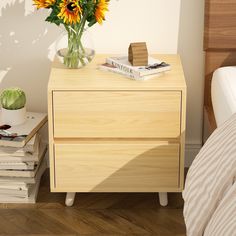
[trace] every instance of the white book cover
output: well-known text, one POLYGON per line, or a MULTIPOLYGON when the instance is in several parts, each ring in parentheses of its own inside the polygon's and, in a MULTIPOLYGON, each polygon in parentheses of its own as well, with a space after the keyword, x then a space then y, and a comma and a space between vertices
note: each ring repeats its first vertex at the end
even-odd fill
POLYGON ((24 147, 20 148, 16 147, 0 146, 0 157, 2 156, 6 157, 7 156, 24 157, 29 157, 33 155, 37 155, 38 153, 39 144, 40 140, 40 136, 38 133, 34 135, 24 147))
POLYGON ((29 196, 29 189, 10 189, 0 188, 0 196, 4 196, 2 195, 9 196, 20 197, 25 198, 29 196))
POLYGON ((47 121, 47 115, 43 113, 41 113, 27 112, 27 116, 26 121, 25 123, 21 125, 13 126, 6 130, 3 127, 8 124, 4 124, 1 120, 1 111, 0 113, 0 146, 20 147, 24 147, 25 145, 37 132, 47 121), (7 133, 14 134, 14 137, 8 137, 4 134, 7 130, 7 133))
POLYGON ((23 183, 11 182, 0 182, 0 195, 4 195, 20 197, 27 197, 29 196, 29 192, 32 185, 27 184, 23 183))
POLYGON ((146 66, 132 66, 130 62, 129 61, 127 56, 121 56, 119 57, 111 57, 106 59, 106 63, 113 65, 118 68, 122 71, 127 72, 125 73, 133 74, 136 78, 149 75, 165 72, 171 70, 171 66, 170 65, 166 63, 151 57, 148 58, 148 65, 146 66))
POLYGON ((36 163, 37 162, 9 162, 11 163, 7 162, 0 162, 0 170, 34 170, 36 163))
POLYGON ((100 69, 100 70, 114 73, 122 75, 130 79, 134 80, 143 81, 151 79, 159 76, 160 74, 161 76, 161 73, 157 74, 144 76, 140 76, 130 73, 120 70, 119 68, 113 65, 107 64, 109 63, 106 63, 99 65, 98 69, 100 69))
MULTIPOLYGON (((40 157, 39 153, 40 143, 39 141, 38 143, 35 152, 33 154, 29 153, 21 154, 17 153, 17 154, 10 155, 9 152, 4 154, 3 154, 4 152, 3 151, 0 155, 0 163, 3 162, 13 163, 18 162, 38 162, 40 157)), ((4 147, 0 147, 0 149, 2 148, 4 147)))
POLYGON ((47 168, 47 158, 43 158, 43 159, 40 165, 35 177, 16 177, 6 176, 0 177, 0 179, 2 182, 11 183, 18 183, 33 184, 37 183, 41 178, 47 168))
POLYGON ((0 189, 17 189, 15 190, 23 189, 27 189, 29 185, 25 183, 21 182, 9 181, 5 181, 1 179, 0 180, 0 189))
MULTIPOLYGON (((40 164, 40 161, 33 170, 0 170, 0 176, 17 177, 35 177, 36 174, 39 168, 40 164)), ((47 149, 47 145, 43 143, 40 146, 40 152, 39 157, 40 155, 40 160, 44 157, 47 149)))
POLYGON ((11 203, 21 203, 30 204, 28 203, 32 204, 36 203, 38 192, 40 184, 40 179, 38 180, 36 184, 32 185, 32 189, 30 190, 29 195, 28 197, 22 197, 12 196, 1 194, 0 195, 0 203, 4 204, 11 203))

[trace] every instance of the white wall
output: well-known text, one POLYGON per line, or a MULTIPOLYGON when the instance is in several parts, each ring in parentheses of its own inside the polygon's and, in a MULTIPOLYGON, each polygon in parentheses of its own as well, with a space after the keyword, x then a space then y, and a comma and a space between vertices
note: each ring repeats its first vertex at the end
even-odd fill
POLYGON ((141 41, 146 41, 148 45, 149 51, 154 53, 158 52, 162 53, 176 53, 178 44, 179 17, 180 5, 180 0, 149 0, 145 1, 137 0, 111 0, 110 10, 107 16, 107 20, 102 27, 98 25, 93 29, 93 34, 95 41, 95 45, 97 49, 97 52, 118 53, 127 53, 127 49, 130 43, 130 42, 141 41))
MULTIPOLYGON (((203 42, 204 20, 204 0, 181 0, 181 4, 180 25, 179 35, 178 52, 181 56, 187 82, 188 93, 187 100, 187 129, 186 138, 188 146, 187 147, 187 158, 192 159, 195 155, 197 150, 201 147, 202 139, 203 98, 204 86, 204 61, 203 42), (193 151, 194 149, 194 155, 190 156, 193 151)), ((188 163, 192 162, 188 159, 188 163)))
MULTIPOLYGON (((28 99, 27 107, 31 110, 40 111, 46 111, 46 89, 50 68, 50 60, 47 58, 53 43, 57 38, 60 32, 59 28, 44 21, 47 14, 47 10, 42 10, 32 13, 32 0, 1 0, 0 5, 1 14, 0 19, 0 71, 1 89, 10 86, 20 86, 26 91, 28 99)), ((150 52, 177 53, 179 18, 180 0, 150 0, 146 2, 134 0, 111 0, 110 10, 107 16, 107 20, 102 27, 98 25, 92 29, 92 33, 97 52, 118 53, 126 53, 129 43, 133 41, 147 41, 149 46, 150 52), (167 11, 170 17, 166 20, 167 11)))
MULTIPOLYGON (((147 41, 150 53, 180 53, 182 58, 188 85, 188 100, 187 143, 194 146, 201 144, 202 110, 203 86, 203 59, 202 46, 203 18, 204 0, 149 0, 145 1, 137 0, 111 0, 110 10, 107 16, 107 21, 101 26, 97 25, 92 29, 92 33, 97 53, 126 53, 129 43, 135 41, 147 41)), ((47 11, 41 10, 34 12, 34 8, 32 8, 32 0, 0 0, 0 90, 9 86, 20 86, 26 91, 28 100, 27 109, 35 111, 46 111, 47 103, 46 91, 51 62, 48 57, 52 52, 54 48, 53 44, 62 30, 44 21, 47 15, 47 11)))
POLYGON ((40 11, 36 14, 30 14, 31 10, 32 2, 31 0, 26 1, 12 0, 0 0, 0 73, 1 89, 10 86, 18 86, 24 89, 26 92, 28 100, 27 104, 27 108, 33 111, 46 111, 46 105, 47 101, 46 94, 47 84, 50 67, 50 62, 48 59, 49 47, 58 36, 59 30, 52 25, 48 24, 42 20, 46 16, 45 12, 40 11))

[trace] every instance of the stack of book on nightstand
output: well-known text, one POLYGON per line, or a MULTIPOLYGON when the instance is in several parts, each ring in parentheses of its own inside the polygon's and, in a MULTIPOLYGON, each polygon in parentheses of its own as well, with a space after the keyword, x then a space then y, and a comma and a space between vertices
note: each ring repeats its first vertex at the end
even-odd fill
POLYGON ((47 161, 45 157, 47 150, 47 145, 41 140, 40 131, 41 127, 46 123, 48 117, 44 114, 38 113, 27 113, 27 118, 25 123, 21 125, 9 127, 5 124, 0 123, 0 203, 35 203, 37 196, 41 177, 47 166, 47 161))
POLYGON ((148 65, 146 66, 132 66, 130 62, 129 61, 127 56, 123 56, 119 57, 110 57, 106 59, 106 63, 99 65, 99 69, 105 71, 107 71, 123 75, 129 78, 136 80, 147 80, 151 78, 156 77, 164 72, 171 70, 171 66, 168 64, 151 57, 148 58, 148 65))

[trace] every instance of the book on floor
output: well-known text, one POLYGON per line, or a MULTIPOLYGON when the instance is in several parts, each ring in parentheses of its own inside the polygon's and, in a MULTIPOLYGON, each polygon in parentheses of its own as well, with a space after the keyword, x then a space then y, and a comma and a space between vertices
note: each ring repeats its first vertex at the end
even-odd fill
POLYGON ((6 195, 2 194, 2 196, 0 193, 0 203, 4 203, 2 204, 9 203, 36 203, 38 192, 40 184, 40 179, 39 180, 36 184, 32 185, 30 190, 28 194, 30 195, 25 197, 20 196, 6 195))
POLYGON ((40 159, 39 161, 33 170, 0 170, 0 176, 17 177, 35 177, 36 174, 39 168, 41 160, 43 159, 47 150, 47 145, 45 143, 41 143, 40 145, 39 158, 40 159))
POLYGON ((22 157, 8 156, 0 156, 0 163, 6 163, 4 162, 11 163, 27 162, 38 162, 40 158, 40 156, 38 152, 37 154, 33 154, 33 155, 30 154, 22 157))
POLYGON ((0 178, 0 182, 20 182, 28 184, 34 184, 38 182, 41 178, 43 174, 47 168, 47 159, 45 156, 41 162, 37 172, 36 171, 36 175, 33 177, 24 177, 8 176, 3 176, 0 178))
MULTIPOLYGON (((21 125, 13 126, 6 131, 9 133, 17 135, 13 138, 11 138, 1 135, 0 136, 0 146, 20 147, 24 147, 29 141, 37 132, 47 121, 47 115, 43 113, 41 113, 27 112, 27 116, 26 121, 25 123, 21 125)), ((3 124, 1 120, 1 111, 0 114, 0 126, 6 125, 8 124, 3 124)))
POLYGON ((30 191, 32 187, 32 185, 23 183, 13 182, 0 182, 0 196, 4 195, 7 196, 21 197, 26 198, 24 197, 29 197, 30 191))
POLYGON ((0 162, 0 170, 34 170, 37 163, 35 162, 0 162))
POLYGON ((1 162, 1 157, 9 157, 7 156, 14 157, 29 157, 29 158, 34 155, 36 156, 38 155, 40 139, 40 135, 39 134, 35 134, 29 141, 25 146, 20 148, 16 147, 1 146, 0 149, 0 160, 1 162))
MULTIPOLYGON (((1 153, 0 158, 0 163, 4 163, 5 162, 10 163, 27 162, 39 162, 40 158, 40 150, 41 141, 39 141, 36 148, 35 152, 33 153, 32 154, 27 152, 28 153, 15 154, 11 155, 7 154, 4 155, 4 152, 1 153)), ((1 149, 5 147, 0 147, 0 150, 3 150, 1 149)))
POLYGON ((118 57, 110 57, 106 59, 106 63, 107 63, 116 67, 120 70, 132 75, 136 78, 142 77, 144 76, 151 75, 164 72, 171 70, 171 66, 168 64, 164 62, 151 57, 148 58, 148 66, 132 66, 130 62, 129 61, 127 56, 122 56, 118 57))

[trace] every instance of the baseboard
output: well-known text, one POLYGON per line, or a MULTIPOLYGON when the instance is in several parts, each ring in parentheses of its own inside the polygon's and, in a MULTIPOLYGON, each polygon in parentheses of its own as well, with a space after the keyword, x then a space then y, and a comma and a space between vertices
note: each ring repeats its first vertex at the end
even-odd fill
POLYGON ((190 166, 192 163, 194 159, 199 152, 202 146, 199 144, 186 144, 185 153, 185 167, 190 167, 190 166))

